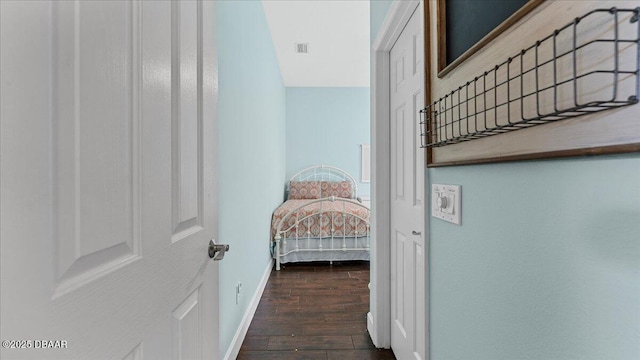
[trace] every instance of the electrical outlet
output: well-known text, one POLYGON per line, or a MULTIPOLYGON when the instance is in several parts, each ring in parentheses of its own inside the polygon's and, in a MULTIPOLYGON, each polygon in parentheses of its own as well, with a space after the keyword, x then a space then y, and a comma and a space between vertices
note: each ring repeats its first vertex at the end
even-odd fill
POLYGON ((236 305, 239 304, 241 289, 242 291, 242 283, 240 282, 238 282, 236 286, 235 292, 236 294, 236 305))

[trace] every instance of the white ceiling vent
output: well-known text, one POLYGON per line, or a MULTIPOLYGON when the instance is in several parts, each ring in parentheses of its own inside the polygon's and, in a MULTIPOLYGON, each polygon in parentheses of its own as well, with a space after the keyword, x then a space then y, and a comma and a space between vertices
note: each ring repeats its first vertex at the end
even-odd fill
POLYGON ((303 54, 307 54, 308 52, 308 47, 309 43, 295 43, 295 52, 298 53, 303 54))

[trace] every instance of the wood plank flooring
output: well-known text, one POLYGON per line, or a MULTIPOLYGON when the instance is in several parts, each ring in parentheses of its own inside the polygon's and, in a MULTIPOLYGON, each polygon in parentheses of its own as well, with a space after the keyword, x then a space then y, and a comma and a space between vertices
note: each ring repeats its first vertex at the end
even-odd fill
POLYGON ((288 264, 280 271, 273 270, 237 359, 289 359, 314 360, 318 359, 333 360, 395 359, 392 350, 376 349, 372 343, 366 329, 366 315, 369 310, 369 262, 336 262, 331 266, 326 262, 288 264))

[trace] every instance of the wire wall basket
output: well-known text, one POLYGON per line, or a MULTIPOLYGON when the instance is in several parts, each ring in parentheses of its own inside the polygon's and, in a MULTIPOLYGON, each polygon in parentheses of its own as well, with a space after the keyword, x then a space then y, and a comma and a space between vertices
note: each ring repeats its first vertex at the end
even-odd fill
POLYGON ((438 147, 486 137, 547 123, 638 103, 640 87, 639 75, 640 59, 640 7, 633 9, 596 9, 580 17, 490 69, 468 81, 420 111, 421 147, 438 147))

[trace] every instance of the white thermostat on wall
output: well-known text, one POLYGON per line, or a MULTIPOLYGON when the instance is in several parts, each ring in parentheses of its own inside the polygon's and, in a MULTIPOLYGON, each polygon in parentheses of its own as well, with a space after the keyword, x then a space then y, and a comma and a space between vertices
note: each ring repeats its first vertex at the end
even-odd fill
POLYGON ((432 201, 432 216, 452 223, 460 225, 461 223, 461 186, 455 185, 432 184, 431 203, 432 201))

